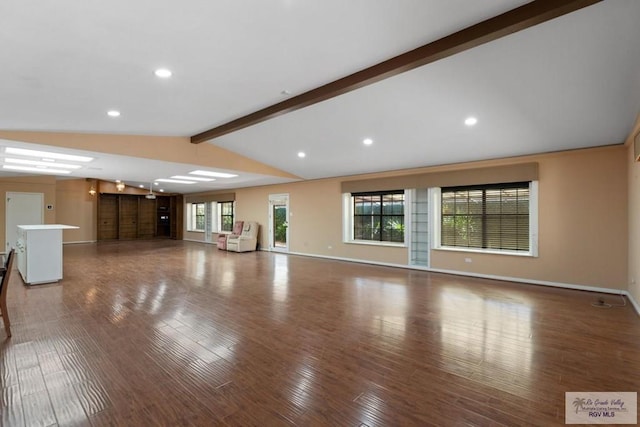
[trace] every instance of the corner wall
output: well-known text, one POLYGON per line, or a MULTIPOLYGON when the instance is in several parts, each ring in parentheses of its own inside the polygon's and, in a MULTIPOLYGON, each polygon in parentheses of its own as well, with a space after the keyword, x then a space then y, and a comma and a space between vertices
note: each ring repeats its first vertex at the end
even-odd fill
POLYGON ((90 184, 84 179, 74 179, 70 180, 60 180, 56 181, 56 198, 57 202, 56 217, 56 223, 71 225, 81 227, 76 230, 63 230, 63 242, 67 243, 78 242, 93 242, 97 240, 97 200, 98 196, 91 196, 89 193, 90 184))

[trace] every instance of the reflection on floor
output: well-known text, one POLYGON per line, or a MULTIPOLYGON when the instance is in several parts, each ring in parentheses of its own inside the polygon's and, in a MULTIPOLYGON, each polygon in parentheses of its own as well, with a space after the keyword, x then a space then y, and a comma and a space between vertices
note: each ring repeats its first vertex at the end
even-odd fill
POLYGON ((146 241, 65 246, 64 280, 58 284, 25 287, 17 274, 12 277, 8 301, 14 337, 6 341, 0 329, 1 418, 4 426, 43 425, 229 425, 240 426, 301 425, 397 426, 418 425, 564 425, 564 392, 569 391, 636 391, 640 380, 640 319, 630 307, 605 309, 590 306, 597 297, 589 293, 262 252, 232 253, 217 250, 213 245, 174 241, 146 241))

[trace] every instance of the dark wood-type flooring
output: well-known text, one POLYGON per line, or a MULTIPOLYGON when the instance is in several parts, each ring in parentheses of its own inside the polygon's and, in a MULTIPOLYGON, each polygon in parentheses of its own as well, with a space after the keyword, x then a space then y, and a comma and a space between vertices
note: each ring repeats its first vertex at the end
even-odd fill
MULTIPOLYGON (((64 280, 56 284, 25 287, 15 270, 7 297, 13 335, 8 341, 0 328, 1 421, 3 426, 112 426, 180 426, 203 425, 244 426, 351 426, 564 425, 565 391, 637 391, 640 384, 640 319, 631 306, 604 309, 590 306, 600 294, 264 252, 227 254, 210 245, 167 240, 89 244, 64 246, 64 280)), ((608 303, 622 304, 621 296, 603 296, 608 303)))

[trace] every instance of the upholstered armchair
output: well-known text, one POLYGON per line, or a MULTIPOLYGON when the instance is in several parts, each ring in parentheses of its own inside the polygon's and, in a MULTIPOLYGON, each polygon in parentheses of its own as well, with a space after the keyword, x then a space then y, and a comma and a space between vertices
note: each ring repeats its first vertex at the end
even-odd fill
POLYGON ((257 247, 257 240, 259 228, 259 224, 256 222, 245 222, 242 229, 242 233, 238 236, 229 236, 227 240, 227 251, 242 252, 255 251, 257 247))
POLYGON ((232 232, 233 233, 229 234, 224 233, 218 235, 217 242, 217 248, 221 250, 227 250, 227 244, 228 238, 233 236, 235 237, 239 236, 242 232, 244 221, 235 221, 232 232))

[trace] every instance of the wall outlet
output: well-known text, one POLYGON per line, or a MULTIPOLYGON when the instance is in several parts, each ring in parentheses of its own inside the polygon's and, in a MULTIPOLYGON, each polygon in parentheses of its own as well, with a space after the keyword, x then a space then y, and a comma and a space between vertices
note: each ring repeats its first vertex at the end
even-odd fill
POLYGON ((467 263, 472 263, 472 258, 468 257, 467 257, 463 260, 467 263))
POLYGON ((332 248, 331 244, 330 246, 329 244, 328 249, 331 250, 332 248))

